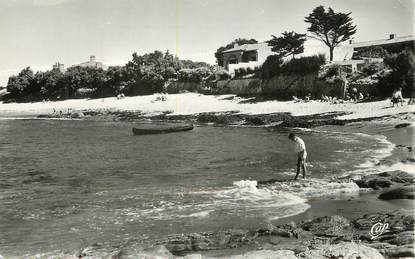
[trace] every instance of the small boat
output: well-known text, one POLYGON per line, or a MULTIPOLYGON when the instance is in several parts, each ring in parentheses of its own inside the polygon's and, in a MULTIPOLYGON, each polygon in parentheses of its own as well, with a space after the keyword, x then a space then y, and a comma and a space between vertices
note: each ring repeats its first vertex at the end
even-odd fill
POLYGON ((194 128, 193 124, 179 123, 142 123, 144 124, 137 125, 134 127, 132 129, 134 135, 159 134, 186 131, 192 130, 194 128))

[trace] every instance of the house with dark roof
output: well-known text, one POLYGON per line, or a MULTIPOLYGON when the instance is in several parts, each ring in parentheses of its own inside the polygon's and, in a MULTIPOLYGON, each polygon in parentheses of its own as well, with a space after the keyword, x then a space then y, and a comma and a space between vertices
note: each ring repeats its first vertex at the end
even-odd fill
POLYGON ((225 69, 229 70, 231 72, 238 68, 243 67, 247 68, 248 67, 253 68, 261 66, 265 61, 268 56, 272 54, 271 47, 265 42, 260 43, 252 44, 245 44, 241 45, 235 44, 233 48, 226 50, 222 52, 223 60, 225 69))

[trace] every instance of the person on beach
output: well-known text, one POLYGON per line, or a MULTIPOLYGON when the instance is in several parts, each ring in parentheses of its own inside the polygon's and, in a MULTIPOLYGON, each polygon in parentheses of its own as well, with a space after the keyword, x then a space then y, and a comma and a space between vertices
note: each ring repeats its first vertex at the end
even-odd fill
POLYGON ((289 139, 295 143, 295 147, 294 145, 295 150, 297 153, 297 172, 295 177, 294 180, 297 180, 298 177, 300 172, 300 168, 302 168, 303 172, 303 177, 305 180, 306 170, 306 159, 307 155, 306 148, 304 141, 293 133, 290 133, 289 135, 289 139))
POLYGON ((395 90, 392 95, 392 101, 391 99, 393 107, 394 107, 396 102, 397 107, 399 106, 399 102, 401 102, 401 106, 403 106, 403 102, 404 100, 402 94, 402 89, 400 88, 396 90, 395 90))

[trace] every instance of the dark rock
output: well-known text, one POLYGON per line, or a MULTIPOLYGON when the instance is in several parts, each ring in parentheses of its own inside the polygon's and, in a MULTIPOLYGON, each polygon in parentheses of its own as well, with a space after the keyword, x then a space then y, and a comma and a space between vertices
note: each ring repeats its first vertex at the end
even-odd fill
POLYGON ((392 171, 380 173, 379 176, 386 177, 390 177, 391 181, 395 182, 396 183, 414 183, 415 177, 409 173, 404 171, 396 170, 397 171, 392 171))
POLYGON ((355 183, 361 188, 365 188, 380 189, 384 188, 389 187, 393 184, 390 177, 380 177, 377 175, 369 175, 363 177, 359 180, 355 180, 355 183))
POLYGON ((414 231, 413 233, 415 217, 414 217, 413 210, 406 210, 402 209, 394 211, 374 213, 372 214, 367 214, 351 222, 352 223, 357 233, 356 233, 359 239, 369 243, 373 247, 380 250, 381 253, 386 255, 391 254, 395 254, 398 252, 390 252, 389 250, 408 245, 414 240, 414 231), (388 227, 383 234, 377 237, 372 237, 371 230, 372 226, 379 222, 384 224, 388 223, 388 227))
POLYGON ((381 212, 369 214, 365 214, 365 215, 352 221, 353 226, 357 229, 362 230, 370 230, 373 225, 378 222, 384 222, 389 224, 390 228, 400 230, 400 232, 409 230, 413 230, 415 219, 413 214, 414 210, 399 209, 401 210, 397 210, 388 212, 381 212))
POLYGON ((401 123, 396 125, 395 124, 395 128, 402 128, 407 127, 411 125, 411 123, 401 123))
POLYGON ((396 171, 384 172, 379 174, 375 174, 363 176, 362 178, 354 181, 360 188, 371 188, 376 190, 390 187, 397 183, 401 184, 402 183, 406 184, 407 183, 414 183, 414 176, 408 173, 403 171, 398 170, 396 171))
POLYGON ((302 253, 298 255, 298 258, 317 259, 327 258, 338 259, 342 258, 346 259, 382 259, 384 258, 376 249, 369 247, 364 244, 360 244, 352 242, 343 242, 336 244, 326 244, 315 247, 302 253))
POLYGON ((408 186, 404 186, 395 188, 384 192, 377 197, 380 199, 386 200, 399 199, 414 199, 415 197, 415 187, 414 185, 410 185, 408 186))
POLYGON ((85 117, 84 113, 80 112, 74 112, 76 113, 71 113, 70 116, 70 118, 80 118, 85 117))
POLYGON ((171 236, 166 240, 157 242, 158 245, 165 245, 168 250, 172 253, 176 255, 181 255, 187 252, 196 251, 203 251, 217 249, 224 249, 235 248, 240 247, 248 243, 252 243, 258 235, 255 231, 237 230, 229 230, 227 231, 223 231, 212 233, 195 233, 187 235, 183 235, 171 236))
POLYGON ((393 235, 393 237, 388 243, 400 246, 405 245, 413 244, 414 242, 414 232, 412 231, 406 231, 393 235))
POLYGON ((404 163, 415 163, 415 158, 407 158, 401 161, 404 163))
POLYGON ((301 225, 301 228, 314 234, 314 235, 328 237, 337 237, 352 236, 352 228, 350 223, 348 219, 344 218, 345 217, 334 215, 336 216, 327 216, 314 219, 310 221, 306 222, 301 225))
POLYGON ((414 247, 404 246, 402 247, 394 247, 387 249, 383 250, 379 250, 381 253, 387 256, 387 258, 406 258, 404 257, 414 258, 415 254, 414 253, 414 247))
POLYGON ((249 116, 244 120, 248 123, 254 125, 264 125, 266 124, 263 119, 257 116, 249 116))

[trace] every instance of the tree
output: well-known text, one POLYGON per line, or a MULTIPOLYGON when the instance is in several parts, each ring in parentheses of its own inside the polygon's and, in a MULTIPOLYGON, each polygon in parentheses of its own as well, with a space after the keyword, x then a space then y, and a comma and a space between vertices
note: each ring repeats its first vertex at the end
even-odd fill
POLYGON ((35 80, 40 89, 39 92, 42 97, 43 98, 54 99, 58 97, 64 97, 65 91, 63 77, 64 79, 64 74, 60 71, 57 69, 52 69, 52 70, 44 72, 37 72, 35 76, 35 80))
POLYGON ((403 96, 413 96, 415 93, 415 54, 414 50, 408 49, 404 49, 399 53, 395 53, 387 54, 384 59, 384 64, 392 70, 388 72, 390 73, 385 73, 379 80, 377 87, 377 95, 385 97, 390 96, 394 90, 398 88, 402 88, 403 96))
POLYGON ((219 66, 223 66, 223 61, 222 52, 229 49, 233 48, 235 44, 241 45, 246 44, 253 44, 258 43, 258 41, 254 39, 250 39, 238 38, 233 41, 225 46, 223 46, 219 47, 215 53, 215 55, 217 62, 219 66))
POLYGON ((318 6, 305 18, 305 22, 310 23, 310 27, 306 29, 314 35, 310 37, 312 37, 322 41, 326 45, 329 47, 330 55, 330 61, 334 60, 333 59, 333 52, 335 48, 342 42, 349 40, 356 32, 356 26, 353 25, 351 16, 351 12, 349 13, 334 12, 332 8, 328 8, 327 13, 323 6, 318 6))
POLYGON ((299 34, 293 31, 289 32, 284 32, 280 38, 273 35, 271 40, 267 41, 268 45, 272 47, 271 49, 272 51, 277 53, 280 57, 286 57, 290 55, 293 55, 293 59, 295 54, 299 54, 304 52, 304 43, 306 40, 306 34, 299 34))
POLYGON ((13 76, 9 77, 8 83, 7 86, 7 91, 11 93, 11 95, 16 96, 20 96, 31 91, 34 86, 34 74, 30 67, 27 67, 21 71, 17 76, 13 76))

